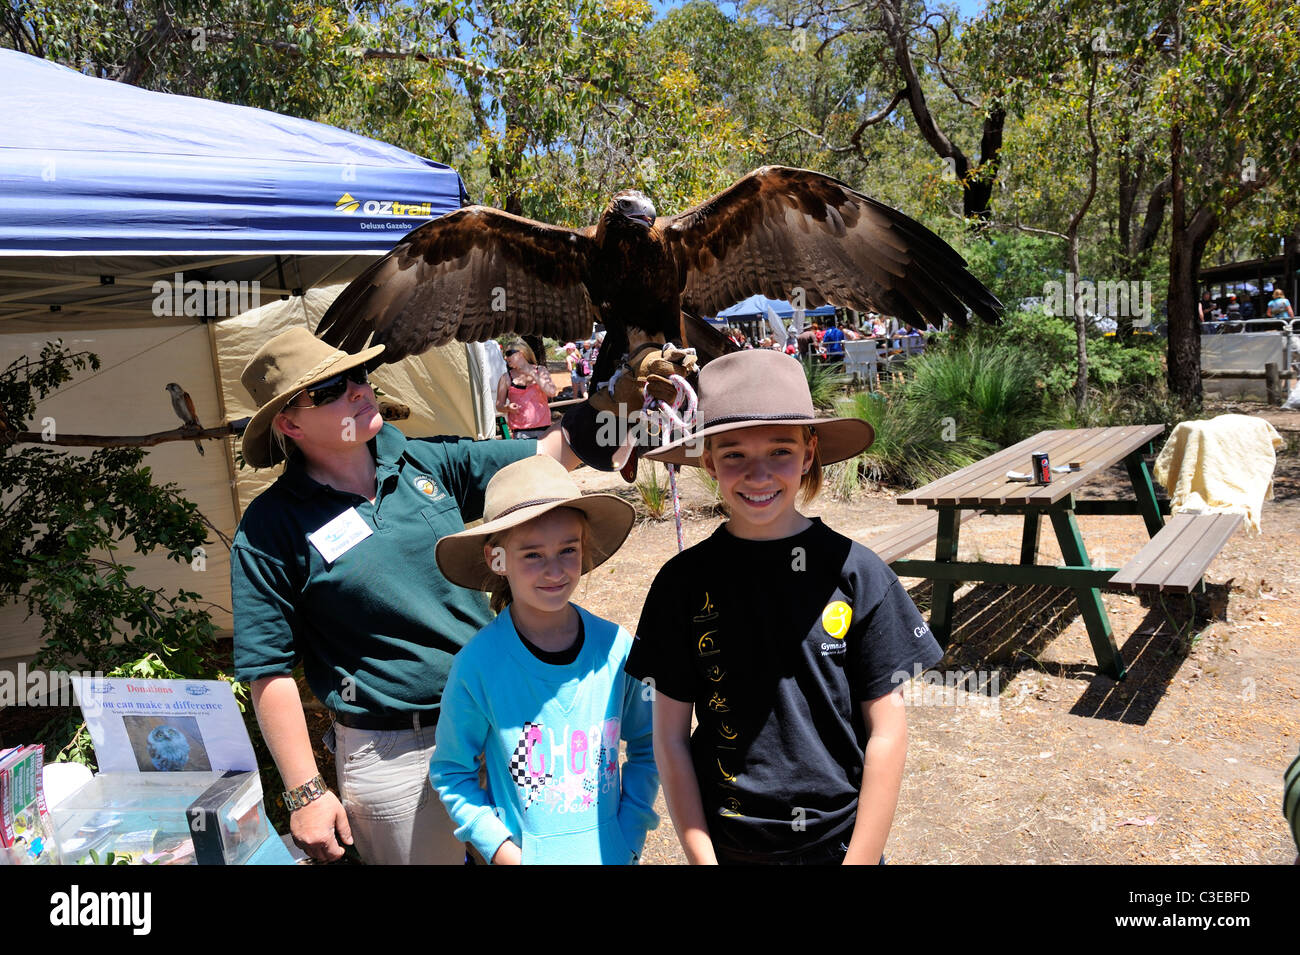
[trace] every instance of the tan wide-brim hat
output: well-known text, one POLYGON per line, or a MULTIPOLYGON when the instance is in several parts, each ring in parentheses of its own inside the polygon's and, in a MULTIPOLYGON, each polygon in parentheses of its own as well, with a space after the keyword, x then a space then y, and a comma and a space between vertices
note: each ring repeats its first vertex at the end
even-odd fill
POLYGON ((816 416, 806 378, 800 362, 794 358, 771 350, 756 349, 732 353, 709 362, 699 373, 697 430, 687 437, 647 453, 645 458, 671 464, 701 466, 705 438, 736 430, 774 425, 808 425, 816 429, 818 451, 821 464, 827 465, 854 457, 870 446, 875 436, 871 423, 859 418, 820 418, 816 416))
POLYGON ((243 434, 241 447, 244 460, 254 468, 269 467, 282 460, 283 454, 271 439, 271 422, 294 395, 308 387, 361 364, 373 369, 378 363, 374 361, 384 350, 384 345, 378 345, 353 354, 338 350, 313 336, 306 328, 296 327, 287 330, 268 341, 254 354, 242 372, 241 381, 258 407, 243 434))
POLYGON ((589 526, 588 547, 593 559, 592 567, 599 566, 620 547, 630 532, 635 519, 635 509, 627 502, 611 494, 583 495, 561 463, 546 455, 535 455, 504 467, 490 480, 485 493, 484 523, 474 528, 441 538, 436 544, 435 559, 446 580, 469 589, 485 589, 492 572, 485 558, 483 546, 491 535, 516 527, 560 507, 572 508, 585 513, 589 526))

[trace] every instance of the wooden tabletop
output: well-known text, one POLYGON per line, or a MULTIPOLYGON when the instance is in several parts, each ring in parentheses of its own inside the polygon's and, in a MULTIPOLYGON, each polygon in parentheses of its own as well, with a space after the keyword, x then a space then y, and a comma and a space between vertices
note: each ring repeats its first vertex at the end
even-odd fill
POLYGON ((993 508, 1010 503, 1048 505, 1059 501, 1164 432, 1164 425, 1134 425, 1136 426, 1045 431, 921 488, 898 497, 896 503, 909 505, 993 508), (1046 452, 1053 467, 1079 462, 1082 470, 1066 474, 1053 474, 1050 485, 1043 486, 1009 480, 1006 472, 1015 471, 1023 474, 1031 472, 1031 453, 1046 452))

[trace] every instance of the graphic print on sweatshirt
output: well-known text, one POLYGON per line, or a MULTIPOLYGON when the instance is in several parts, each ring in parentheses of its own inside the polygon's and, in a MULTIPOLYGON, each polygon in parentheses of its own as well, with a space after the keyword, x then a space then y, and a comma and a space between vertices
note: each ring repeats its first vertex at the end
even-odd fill
POLYGON ((537 801, 557 812, 583 812, 596 805, 598 794, 618 791, 618 760, 621 723, 616 717, 585 728, 572 730, 567 724, 558 731, 541 723, 525 722, 509 764, 511 777, 520 789, 525 812, 537 801))

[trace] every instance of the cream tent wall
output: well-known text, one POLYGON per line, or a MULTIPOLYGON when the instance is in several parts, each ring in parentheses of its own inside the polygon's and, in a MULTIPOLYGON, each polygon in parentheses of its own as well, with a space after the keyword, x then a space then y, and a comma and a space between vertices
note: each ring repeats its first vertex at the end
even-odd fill
MULTIPOLYGON (((37 354, 48 339, 59 337, 73 350, 95 352, 103 362, 98 372, 80 374, 39 405, 32 425, 43 429, 50 418, 56 431, 110 435, 141 434, 177 427, 165 384, 178 381, 190 392, 202 423, 219 421, 209 335, 204 325, 192 322, 156 324, 145 328, 60 326, 43 333, 17 332, 0 333, 0 368, 24 354, 37 354)), ((200 458, 192 442, 165 444, 151 449, 145 460, 159 481, 174 481, 219 528, 231 527, 235 519, 229 487, 231 476, 219 442, 206 442, 205 455, 200 458)), ((224 547, 218 542, 193 571, 188 564, 170 563, 157 554, 145 556, 120 550, 115 556, 119 562, 137 568, 131 579, 152 587, 193 589, 224 608, 229 606, 228 563, 224 547)), ((26 609, 9 605, 0 607, 0 659, 29 656, 39 648, 40 621, 26 619, 26 609)), ((218 612, 218 626, 229 626, 228 614, 218 612)), ((90 454, 92 449, 60 448, 66 452, 90 454)))
MULTIPOLYGON (((58 323, 0 323, 0 368, 21 355, 37 353, 46 341, 60 336, 68 347, 96 352, 103 362, 99 372, 80 374, 38 407, 35 423, 51 417, 57 430, 67 433, 142 434, 174 428, 177 423, 164 385, 177 381, 191 394, 200 421, 207 426, 242 418, 254 411, 239 379, 243 366, 258 347, 276 333, 297 324, 312 330, 346 283, 307 289, 302 295, 274 301, 232 317, 203 323, 191 319, 161 320, 130 326, 119 312, 109 319, 91 312, 58 323)), ((442 434, 480 436, 490 432, 494 418, 484 373, 483 346, 456 343, 378 370, 372 379, 390 399, 411 406, 411 418, 396 424, 409 435, 442 434)), ((192 442, 171 442, 149 449, 145 462, 159 482, 174 482, 217 528, 230 538, 246 505, 278 476, 280 469, 255 470, 237 465, 238 439, 203 442, 205 454, 200 456, 192 442)), ((132 579, 171 591, 182 588, 202 594, 211 603, 216 625, 224 634, 230 631, 229 561, 226 546, 212 534, 202 558, 183 565, 152 555, 119 552, 116 559, 137 569, 132 579)), ((0 605, 0 669, 30 658, 39 648, 40 621, 26 618, 25 608, 0 605)))

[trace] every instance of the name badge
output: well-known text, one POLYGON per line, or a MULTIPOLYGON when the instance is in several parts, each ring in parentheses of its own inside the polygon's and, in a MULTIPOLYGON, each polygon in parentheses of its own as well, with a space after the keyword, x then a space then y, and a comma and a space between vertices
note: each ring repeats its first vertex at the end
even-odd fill
POLYGON ((340 556, 373 533, 371 529, 354 508, 350 508, 308 536, 311 543, 328 563, 332 563, 340 556))

